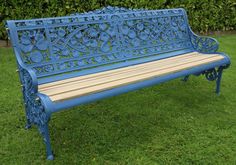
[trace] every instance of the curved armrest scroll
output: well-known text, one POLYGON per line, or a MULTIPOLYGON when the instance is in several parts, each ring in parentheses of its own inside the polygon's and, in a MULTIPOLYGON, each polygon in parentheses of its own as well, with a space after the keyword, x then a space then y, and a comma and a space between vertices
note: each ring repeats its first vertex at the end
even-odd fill
POLYGON ((22 85, 23 94, 25 106, 27 114, 27 118, 29 122, 29 123, 38 125, 39 129, 49 120, 50 116, 50 111, 53 107, 52 103, 49 98, 49 97, 38 92, 38 82, 37 77, 33 69, 32 69, 28 67, 22 62, 18 52, 15 47, 14 49, 16 55, 20 78, 22 85))
POLYGON ((23 88, 23 90, 30 91, 32 93, 37 93, 38 91, 38 84, 37 77, 33 69, 30 68, 26 66, 25 65, 22 61, 20 57, 19 53, 15 47, 14 50, 17 59, 18 69, 20 77, 20 80, 22 84, 23 88))
POLYGON ((217 40, 211 37, 203 36, 199 36, 195 34, 191 31, 191 42, 193 46, 194 49, 199 52, 204 53, 214 53, 218 50, 219 46, 219 44, 217 40))

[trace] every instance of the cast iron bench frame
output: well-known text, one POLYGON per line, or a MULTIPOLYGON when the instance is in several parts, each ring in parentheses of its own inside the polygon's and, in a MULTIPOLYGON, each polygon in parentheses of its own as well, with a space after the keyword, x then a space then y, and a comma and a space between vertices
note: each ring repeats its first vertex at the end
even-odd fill
MULTIPOLYGON (((8 20, 6 25, 9 37, 10 37, 17 61, 18 70, 21 82, 27 120, 26 128, 30 128, 32 124, 35 124, 38 128, 43 137, 46 147, 47 155, 47 159, 51 160, 54 158, 51 147, 49 135, 48 124, 51 114, 65 109, 94 101, 102 98, 109 97, 160 83, 180 77, 184 77, 183 81, 187 81, 189 75, 199 75, 204 74, 208 80, 212 81, 216 80, 216 93, 220 93, 220 83, 223 69, 226 69, 230 64, 230 59, 226 54, 217 52, 219 45, 217 41, 210 37, 202 37, 193 33, 188 24, 187 19, 187 15, 184 9, 148 10, 136 10, 114 7, 109 7, 81 14, 76 14, 65 17, 50 18, 27 20, 8 20), (189 69, 144 81, 123 86, 77 98, 73 98, 68 100, 56 103, 53 103, 48 96, 38 92, 38 86, 42 84, 65 79, 72 77, 81 76, 113 69, 146 62, 149 60, 141 60, 145 58, 139 58, 139 63, 133 63, 128 61, 128 57, 124 59, 121 63, 126 65, 118 65, 116 64, 99 68, 99 65, 93 69, 82 71, 73 76, 73 74, 63 75, 51 78, 45 78, 41 80, 39 75, 33 65, 29 64, 26 59, 22 59, 22 50, 28 52, 33 48, 29 46, 29 42, 23 35, 19 36, 18 32, 20 31, 43 28, 45 33, 49 33, 49 26, 63 27, 71 23, 73 19, 80 19, 81 22, 85 21, 96 20, 102 24, 104 18, 105 19, 110 18, 114 16, 114 22, 122 20, 122 18, 133 17, 144 17, 141 19, 148 19, 149 17, 168 18, 175 14, 180 15, 184 22, 184 26, 186 27, 189 39, 188 44, 192 51, 196 51, 201 53, 210 54, 216 53, 223 56, 224 59, 216 62, 207 64, 202 66, 189 69), (21 37, 21 45, 18 37, 21 37)), ((42 37, 38 44, 35 38, 30 41, 34 43, 41 50, 46 50, 45 45, 50 45, 48 40, 42 39, 42 37)), ((169 53, 164 52, 162 58, 158 58, 148 59, 151 61, 167 58, 173 56, 173 54, 178 55, 185 53, 184 51, 173 51, 169 53)), ((31 52, 30 57, 36 63, 41 60, 36 54, 31 52)), ((42 69, 49 70, 46 74, 43 73, 45 77, 56 74, 50 71, 50 67, 39 68, 42 69)), ((49 55, 53 53, 50 49, 49 55)), ((33 38, 37 34, 32 34, 33 38)))

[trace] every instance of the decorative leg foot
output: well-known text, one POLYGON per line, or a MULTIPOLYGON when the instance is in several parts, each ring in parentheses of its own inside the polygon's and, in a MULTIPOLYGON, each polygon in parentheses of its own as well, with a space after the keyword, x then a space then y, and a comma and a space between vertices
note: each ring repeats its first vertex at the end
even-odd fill
POLYGON ((224 68, 220 67, 217 72, 218 72, 218 75, 216 81, 216 94, 218 94, 219 96, 220 92, 220 86, 222 75, 223 69, 224 68))
POLYGON ((40 133, 42 134, 44 142, 46 146, 46 151, 48 161, 49 160, 53 160, 54 158, 53 153, 51 148, 50 139, 48 127, 48 124, 47 123, 39 127, 40 133))
POLYGON ((187 82, 189 78, 190 75, 185 76, 182 80, 182 81, 187 82))
POLYGON ((25 130, 26 128, 27 130, 31 128, 32 126, 32 124, 28 119, 27 122, 25 126, 25 130))
POLYGON ((54 160, 54 156, 52 155, 48 155, 47 158, 47 160, 54 160))

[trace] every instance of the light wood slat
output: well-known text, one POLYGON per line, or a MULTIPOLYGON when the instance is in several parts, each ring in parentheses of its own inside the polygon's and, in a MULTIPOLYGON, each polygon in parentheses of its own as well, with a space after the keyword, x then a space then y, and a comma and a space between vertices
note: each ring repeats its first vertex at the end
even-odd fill
MULTIPOLYGON (((112 70, 101 72, 98 73, 86 75, 77 77, 64 80, 62 80, 50 83, 43 84, 39 86, 39 89, 42 90, 46 88, 54 86, 60 84, 76 81, 85 79, 89 78, 94 77, 95 74, 97 75, 95 76, 101 76, 110 75, 112 72, 113 74, 117 72, 124 71, 131 69, 133 69, 139 67, 144 66, 148 63, 142 63, 144 64, 140 64, 126 67, 112 70)), ((186 58, 196 55, 194 56, 201 54, 197 52, 192 52, 185 54, 176 56, 169 58, 164 59, 151 62, 149 63, 151 64, 160 63, 160 61, 163 62, 167 61, 171 59, 171 60, 180 59, 186 57, 188 57, 186 58)))
POLYGON ((92 80, 88 81, 87 80, 83 81, 75 82, 72 84, 71 83, 69 84, 58 85, 58 87, 56 88, 46 90, 40 92, 44 92, 49 96, 56 95, 62 93, 71 91, 75 90, 79 90, 85 88, 102 84, 128 78, 131 77, 137 76, 142 74, 146 74, 160 70, 169 68, 178 65, 193 62, 200 60, 216 57, 219 57, 217 56, 210 56, 200 55, 202 56, 198 56, 187 59, 176 61, 172 62, 167 65, 151 65, 148 67, 144 69, 140 70, 128 71, 130 72, 123 73, 119 75, 115 75, 111 74, 109 78, 108 77, 97 79, 92 80))
MULTIPOLYGON (((71 81, 64 83, 57 83, 56 85, 54 84, 53 86, 49 86, 45 88, 40 88, 39 87, 40 91, 45 91, 52 90, 56 88, 59 88, 65 86, 70 86, 78 84, 76 83, 85 82, 89 82, 94 80, 99 81, 102 79, 106 78, 107 79, 116 76, 127 74, 133 72, 139 72, 143 70, 148 69, 155 66, 158 67, 166 65, 170 63, 172 63, 187 60, 185 59, 200 57, 199 55, 190 55, 192 56, 188 56, 183 59, 171 59, 171 58, 167 61, 168 60, 163 60, 163 63, 161 59, 159 62, 153 63, 145 63, 145 65, 141 64, 140 65, 142 66, 136 65, 132 67, 125 67, 128 69, 116 69, 114 70, 119 70, 115 72, 97 76, 97 74, 93 74, 93 76, 89 75, 91 76, 88 78, 79 79, 76 81, 71 81)), ((207 56, 203 55, 205 56, 201 55, 201 56, 205 57, 207 56)), ((108 72, 110 71, 105 71, 108 72)))
POLYGON ((160 70, 146 74, 144 74, 137 76, 108 83, 90 87, 78 90, 60 94, 58 95, 50 96, 50 99, 53 101, 60 101, 65 100, 70 98, 79 97, 85 95, 102 91, 125 85, 132 83, 141 81, 156 77, 165 75, 169 73, 177 72, 182 70, 194 67, 208 63, 217 61, 223 59, 223 57, 221 56, 215 56, 217 57, 201 60, 190 63, 185 64, 176 66, 166 69, 160 70))

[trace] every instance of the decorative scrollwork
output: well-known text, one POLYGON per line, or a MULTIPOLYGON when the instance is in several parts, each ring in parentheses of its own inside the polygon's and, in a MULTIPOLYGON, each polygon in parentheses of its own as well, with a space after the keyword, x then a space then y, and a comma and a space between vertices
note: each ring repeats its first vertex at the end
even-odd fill
POLYGON ((191 33, 191 42, 192 44, 194 49, 200 52, 205 53, 213 53, 217 51, 219 47, 219 45, 217 41, 213 38, 209 37, 203 37, 195 35, 192 31, 191 33))
POLYGON ((206 79, 209 81, 214 81, 218 79, 219 78, 219 74, 224 70, 222 69, 226 69, 231 65, 229 64, 221 66, 217 69, 215 68, 213 68, 205 71, 201 74, 205 75, 206 79))
MULTIPOLYGON (((23 95, 25 106, 27 121, 29 125, 33 124, 37 125, 39 129, 48 121, 49 117, 45 111, 45 109, 41 101, 42 101, 37 95, 37 85, 34 78, 33 79, 34 76, 28 70, 24 68, 19 65, 19 72, 22 85, 23 95)), ((43 130, 39 131, 42 132, 42 131, 43 130)))
POLYGON ((27 120, 26 129, 30 128, 32 124, 36 125, 40 133, 43 137, 43 139, 46 145, 47 155, 47 159, 48 159, 52 160, 53 158, 50 142, 48 127, 48 122, 51 116, 48 112, 51 108, 50 104, 51 102, 48 97, 40 93, 38 93, 38 84, 36 75, 34 71, 30 68, 24 65, 19 58, 19 53, 16 49, 15 51, 16 55, 18 64, 18 68, 20 79, 22 86, 23 97, 25 106, 26 116, 27 120))
POLYGON ((22 31, 18 32, 19 42, 19 46, 22 53, 21 54, 22 60, 25 62, 23 63, 30 64, 39 63, 44 61, 48 61, 50 58, 48 52, 48 42, 46 39, 46 37, 44 29, 36 29, 38 30, 34 30, 22 31))
POLYGON ((207 80, 212 81, 216 80, 218 76, 216 69, 214 68, 215 69, 211 69, 204 72, 205 76, 207 80))
POLYGON ((106 6, 108 7, 104 7, 100 9, 98 9, 91 11, 83 13, 74 13, 70 15, 80 15, 95 14, 111 14, 120 13, 134 11, 141 11, 145 9, 135 9, 120 7, 106 6))
POLYGON ((138 10, 129 9, 114 7, 108 7, 100 10, 96 10, 88 13, 78 14, 71 16, 54 18, 20 21, 15 23, 20 44, 19 46, 21 58, 25 64, 34 70, 37 76, 45 76, 60 73, 90 68, 96 66, 111 64, 126 60, 136 59, 147 56, 155 56, 160 53, 189 48, 192 46, 189 40, 187 20, 182 9, 159 10, 147 11, 142 9, 138 10))

